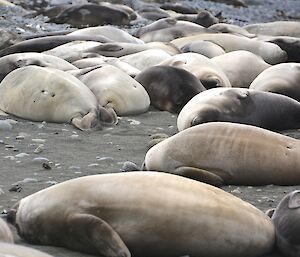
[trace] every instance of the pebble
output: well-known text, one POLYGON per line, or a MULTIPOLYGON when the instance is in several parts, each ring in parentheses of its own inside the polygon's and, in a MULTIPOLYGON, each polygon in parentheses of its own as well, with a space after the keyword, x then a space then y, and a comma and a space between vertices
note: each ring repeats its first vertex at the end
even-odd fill
POLYGON ((240 188, 237 188, 233 190, 232 189, 231 193, 239 194, 242 193, 239 189, 240 188))
POLYGON ((0 144, 4 144, 4 141, 2 140, 0 140, 0 144))
POLYGON ((15 147, 13 146, 15 145, 5 145, 5 148, 10 148, 10 149, 15 147))
POLYGON ((38 143, 43 143, 47 141, 44 139, 32 139, 32 141, 38 143))
POLYGON ((42 165, 43 168, 47 170, 48 170, 52 169, 50 165, 46 162, 45 161, 42 165))
POLYGON ((70 138, 75 139, 76 139, 80 136, 78 135, 74 134, 70 136, 70 138))
POLYGON ((135 163, 130 161, 125 161, 127 162, 124 162, 120 170, 122 172, 137 171, 141 170, 140 169, 135 163))
POLYGON ((12 125, 6 120, 0 120, 0 130, 3 131, 11 130, 12 129, 12 125))
POLYGON ((49 162, 49 159, 48 159, 44 157, 37 157, 33 159, 33 162, 41 162, 39 163, 45 162, 49 162))
POLYGON ((93 164, 89 164, 88 167, 96 167, 100 165, 96 163, 91 163, 93 164))
POLYGON ((4 190, 1 188, 0 189, 0 195, 5 194, 4 190))
POLYGON ((4 156, 5 159, 13 160, 17 159, 13 156, 4 156))
POLYGON ((18 123, 18 121, 11 119, 6 119, 5 121, 9 122, 11 125, 14 125, 18 123))
POLYGON ((80 166, 74 166, 76 165, 72 166, 68 166, 70 167, 67 169, 74 170, 80 170, 81 169, 80 166))
POLYGON ((38 182, 38 180, 33 178, 27 178, 23 179, 23 180, 16 183, 14 184, 18 185, 20 183, 33 183, 34 181, 34 183, 38 182))
POLYGON ((54 185, 58 183, 57 181, 53 181, 49 180, 50 181, 46 181, 45 184, 54 185))
POLYGON ((130 125, 139 125, 142 123, 140 121, 132 119, 127 119, 127 121, 128 121, 130 125))
POLYGON ((20 158, 22 158, 26 156, 29 156, 29 154, 25 153, 20 153, 16 155, 15 156, 15 157, 20 158))
POLYGON ((33 152, 38 154, 39 153, 40 153, 45 149, 43 144, 40 144, 33 152))
POLYGON ((114 158, 110 157, 100 157, 98 156, 96 157, 97 161, 98 161, 113 162, 114 160, 114 158))

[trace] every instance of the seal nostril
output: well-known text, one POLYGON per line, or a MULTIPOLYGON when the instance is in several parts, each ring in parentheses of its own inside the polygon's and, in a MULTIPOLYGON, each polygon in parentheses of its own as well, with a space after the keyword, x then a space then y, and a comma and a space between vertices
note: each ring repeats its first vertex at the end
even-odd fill
POLYGON ((50 95, 53 97, 55 97, 55 94, 53 93, 50 95))

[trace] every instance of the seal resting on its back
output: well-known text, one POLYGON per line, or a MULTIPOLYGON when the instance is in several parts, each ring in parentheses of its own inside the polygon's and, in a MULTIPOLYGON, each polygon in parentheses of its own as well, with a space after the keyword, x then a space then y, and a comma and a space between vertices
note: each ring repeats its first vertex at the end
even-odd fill
POLYGON ((87 176, 70 180, 50 187, 24 198, 8 212, 11 221, 15 220, 15 224, 21 237, 34 244, 46 244, 67 247, 71 249, 94 254, 98 256, 115 257, 141 256, 146 257, 160 256, 169 257, 188 255, 193 256, 228 257, 257 257, 272 251, 275 238, 274 227, 269 217, 253 206, 230 194, 212 186, 174 175, 156 172, 130 172, 124 173, 106 174, 87 176))

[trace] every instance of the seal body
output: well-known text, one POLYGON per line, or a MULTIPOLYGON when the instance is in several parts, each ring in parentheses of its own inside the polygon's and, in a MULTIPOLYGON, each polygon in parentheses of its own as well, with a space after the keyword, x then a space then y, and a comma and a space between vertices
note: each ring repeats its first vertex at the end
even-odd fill
POLYGON ((285 185, 298 185, 300 182, 300 162, 299 158, 300 150, 300 141, 295 139, 257 127, 241 124, 222 122, 211 122, 189 128, 159 143, 151 148, 146 154, 144 164, 147 170, 156 170, 169 172, 177 174, 184 168, 189 172, 189 177, 197 179, 198 174, 201 181, 202 179, 199 169, 202 169, 203 178, 213 177, 213 181, 218 180, 216 184, 255 185, 264 185, 268 184, 285 185))
POLYGON ((0 242, 0 256, 3 257, 51 257, 53 256, 34 249, 20 245, 6 243, 0 242))
POLYGON ((164 110, 175 113, 179 113, 179 112, 183 107, 192 97, 201 92, 206 90, 197 78, 190 73, 182 69, 174 67, 168 66, 159 65, 146 69, 137 76, 135 78, 146 90, 150 96, 151 104, 155 107, 161 110, 164 110))
POLYGON ((17 69, 8 74, 0 84, 0 109, 5 112, 26 119, 34 121, 44 121, 62 123, 71 123, 81 129, 89 129, 97 124, 103 118, 99 117, 100 112, 96 97, 85 85, 72 75, 57 69, 40 67, 32 65, 17 69))
POLYGON ((268 68, 258 75, 255 79, 251 84, 249 88, 252 89, 263 91, 276 93, 288 96, 300 102, 300 90, 299 86, 300 74, 300 63, 283 63, 281 64, 275 65, 268 68))
POLYGON ((274 243, 274 227, 269 217, 251 205, 232 195, 212 186, 174 175, 156 172, 130 172, 128 173, 106 174, 83 177, 67 181, 38 192, 23 199, 19 203, 16 210, 16 223, 20 235, 25 239, 33 243, 59 245, 104 256, 130 256, 129 252, 123 251, 123 255, 106 255, 103 251, 99 251, 107 235, 96 230, 99 222, 104 221, 117 233, 128 248, 133 256, 180 256, 184 255, 197 256, 227 257, 232 256, 259 256, 270 251, 274 243), (88 216, 97 221, 92 226, 88 226, 88 216), (74 215, 78 217, 81 215, 82 219, 73 219, 74 215))
POLYGON ((240 123, 251 125, 273 130, 295 129, 300 127, 300 103, 292 98, 277 94, 255 90, 238 88, 216 88, 214 89, 210 89, 195 96, 186 104, 178 115, 177 124, 178 130, 180 131, 192 126, 207 122, 220 121, 240 123))
POLYGON ((300 229, 299 221, 300 213, 300 191, 297 190, 290 193, 283 198, 278 205, 275 210, 272 216, 273 221, 276 229, 276 242, 277 246, 282 253, 286 256, 292 257, 296 257, 300 255, 300 235, 299 237, 300 229))
POLYGON ((0 242, 12 243, 14 242, 12 233, 10 229, 6 223, 7 222, 3 221, 0 217, 0 242))

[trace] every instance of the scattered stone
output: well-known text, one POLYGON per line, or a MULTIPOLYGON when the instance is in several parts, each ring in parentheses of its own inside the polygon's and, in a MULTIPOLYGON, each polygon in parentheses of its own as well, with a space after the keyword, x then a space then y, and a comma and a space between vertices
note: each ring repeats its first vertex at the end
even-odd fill
POLYGON ((4 141, 2 140, 0 140, 0 144, 4 144, 4 141))
POLYGON ((14 145, 5 145, 5 148, 10 149, 14 148, 14 145))
POLYGON ((127 162, 124 162, 120 170, 122 172, 138 171, 140 171, 140 169, 135 163, 130 161, 125 161, 127 162))
POLYGON ((47 141, 44 139, 32 139, 32 141, 38 143, 43 143, 47 141))
POLYGON ((13 185, 9 190, 9 192, 21 192, 22 189, 21 186, 20 187, 17 183, 16 185, 13 185))
POLYGON ((4 190, 1 188, 0 189, 0 195, 5 194, 4 190))
POLYGON ((45 184, 54 185, 58 183, 57 181, 46 181, 45 184))
POLYGON ((107 162, 113 162, 114 160, 114 158, 110 157, 100 157, 98 156, 96 157, 97 161, 101 161, 102 163, 102 161, 107 162))
POLYGON ((21 183, 24 183, 22 184, 27 183, 33 183, 34 181, 34 183, 38 182, 38 180, 33 178, 27 178, 23 179, 23 180, 16 183, 15 184, 17 185, 21 183))
POLYGON ((91 163, 93 164, 89 164, 88 167, 96 167, 100 165, 96 163, 91 163))
POLYGON ((76 165, 72 166, 68 166, 70 167, 67 169, 74 170, 80 170, 81 169, 80 166, 74 166, 76 165))
POLYGON ((46 162, 44 162, 43 164, 42 162, 42 167, 47 170, 48 170, 52 169, 50 165, 46 162))
POLYGON ((40 144, 33 152, 37 154, 40 153, 45 149, 43 144, 40 144))
POLYGON ((11 119, 6 119, 5 121, 9 122, 11 125, 14 125, 18 123, 18 121, 11 119))
POLYGON ((0 120, 0 131, 5 131, 10 130, 12 129, 12 125, 6 120, 0 120))
POLYGON ((20 153, 16 155, 15 156, 15 157, 20 158, 22 158, 26 156, 29 156, 29 154, 25 153, 20 153))
POLYGON ((14 148, 12 149, 14 152, 18 152, 20 150, 18 148, 14 148))
POLYGON ((44 157, 37 157, 33 159, 33 162, 40 162, 41 163, 45 162, 49 162, 49 159, 48 159, 44 157))
POLYGON ((13 160, 17 159, 13 156, 4 156, 5 159, 13 160))
POLYGON ((127 121, 128 121, 130 125, 140 125, 141 123, 142 122, 132 119, 127 119, 127 121))
POLYGON ((74 134, 69 137, 73 139, 78 139, 79 135, 74 134))
POLYGON ((237 188, 233 190, 230 192, 236 194, 241 194, 242 192, 238 189, 240 188, 237 188))

